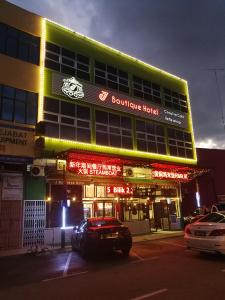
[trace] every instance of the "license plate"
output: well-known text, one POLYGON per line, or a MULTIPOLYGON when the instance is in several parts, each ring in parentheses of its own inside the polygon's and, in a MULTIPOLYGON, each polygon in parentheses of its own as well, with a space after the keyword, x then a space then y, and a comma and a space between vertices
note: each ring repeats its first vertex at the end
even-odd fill
POLYGON ((104 238, 108 239, 113 238, 117 238, 118 237, 118 233, 116 231, 116 233, 102 234, 101 237, 102 239, 106 239, 104 238))
POLYGON ((195 230, 195 236, 206 236, 206 232, 204 231, 197 230, 196 232, 195 230))

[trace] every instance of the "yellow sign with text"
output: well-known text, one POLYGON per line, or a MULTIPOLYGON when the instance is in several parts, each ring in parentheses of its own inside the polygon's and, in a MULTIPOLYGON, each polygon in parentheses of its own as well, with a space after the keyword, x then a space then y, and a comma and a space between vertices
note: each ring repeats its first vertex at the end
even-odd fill
POLYGON ((33 157, 34 155, 34 138, 35 134, 33 131, 29 131, 14 129, 2 127, 0 129, 0 155, 9 155, 20 156, 33 157))

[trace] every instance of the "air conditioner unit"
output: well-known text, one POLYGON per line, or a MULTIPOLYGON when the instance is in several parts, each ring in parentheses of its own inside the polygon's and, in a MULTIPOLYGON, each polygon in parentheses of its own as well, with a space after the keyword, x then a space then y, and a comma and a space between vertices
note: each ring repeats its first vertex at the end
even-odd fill
POLYGON ((32 165, 30 168, 30 174, 33 176, 45 176, 44 167, 45 166, 40 166, 32 165))
POLYGON ((133 170, 130 168, 126 169, 125 172, 127 177, 131 177, 134 176, 133 170))

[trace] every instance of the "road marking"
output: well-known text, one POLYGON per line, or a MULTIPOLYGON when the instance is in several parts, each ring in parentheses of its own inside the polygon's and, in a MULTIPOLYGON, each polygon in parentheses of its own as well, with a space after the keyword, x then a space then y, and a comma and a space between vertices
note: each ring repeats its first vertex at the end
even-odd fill
POLYGON ((67 273, 71 259, 72 255, 72 252, 70 252, 67 259, 64 269, 63 273, 63 277, 67 276, 67 273))
POLYGON ((154 257, 146 258, 144 260, 144 258, 141 260, 133 261, 129 262, 132 264, 137 263, 144 262, 152 260, 159 259, 159 256, 152 256, 154 257))
POLYGON ((46 279, 42 280, 42 282, 46 282, 55 280, 64 279, 69 278, 67 277, 72 277, 88 273, 88 271, 82 271, 84 272, 79 272, 70 274, 65 276, 60 276, 46 279))
POLYGON ((168 291, 168 290, 167 288, 163 288, 165 289, 158 290, 154 292, 143 295, 139 297, 133 298, 130 300, 139 300, 148 298, 161 293, 168 291))
POLYGON ((132 250, 131 253, 132 254, 140 260, 144 260, 144 258, 140 256, 135 252, 132 250))
POLYGON ((162 241, 159 242, 162 243, 170 245, 177 246, 182 248, 186 248, 186 246, 178 244, 179 243, 174 243, 162 241))

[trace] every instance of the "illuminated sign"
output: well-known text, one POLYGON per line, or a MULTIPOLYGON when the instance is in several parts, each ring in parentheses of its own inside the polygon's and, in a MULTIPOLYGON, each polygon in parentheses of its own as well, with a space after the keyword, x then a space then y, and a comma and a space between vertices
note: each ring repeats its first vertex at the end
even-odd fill
POLYGON ((83 82, 82 86, 74 77, 66 79, 62 74, 54 73, 52 75, 52 95, 66 96, 73 99, 81 99, 87 103, 93 104, 99 106, 131 114, 151 120, 153 120, 172 125, 185 129, 188 129, 188 117, 187 113, 174 111, 170 109, 154 104, 150 104, 150 102, 142 100, 135 98, 131 98, 129 95, 125 96, 114 91, 102 89, 96 86, 83 82), (75 97, 76 94, 80 97, 75 97), (78 89, 81 87, 82 91, 78 89), (77 94, 75 93, 80 92, 77 94))
POLYGON ((188 180, 188 174, 183 172, 166 171, 154 170, 152 172, 154 178, 164 179, 175 180, 188 180))
POLYGON ((76 173, 78 175, 83 175, 102 176, 121 176, 122 171, 122 167, 119 165, 105 164, 99 163, 101 162, 86 161, 82 161, 73 159, 69 159, 67 163, 67 167, 68 171, 76 173))
POLYGON ((116 194, 131 195, 133 194, 133 188, 128 186, 107 186, 106 189, 107 194, 116 194))
POLYGON ((62 92, 67 96, 72 99, 80 99, 84 97, 83 86, 83 85, 76 80, 75 77, 70 77, 72 78, 63 79, 62 92))

